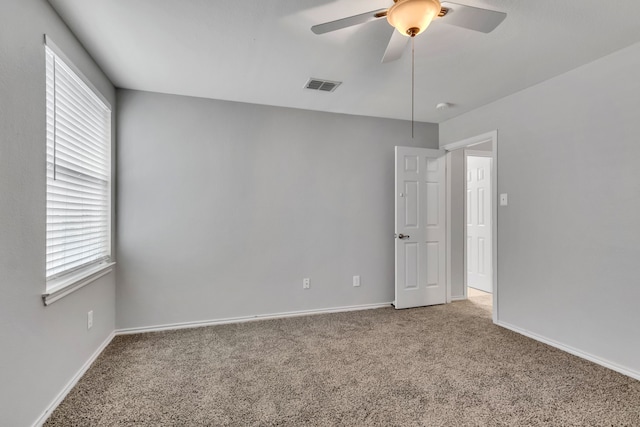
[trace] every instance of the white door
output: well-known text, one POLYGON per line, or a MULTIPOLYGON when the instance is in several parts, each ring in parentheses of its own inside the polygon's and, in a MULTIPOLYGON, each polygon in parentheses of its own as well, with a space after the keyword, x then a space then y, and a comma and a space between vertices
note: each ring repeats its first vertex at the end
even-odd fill
POLYGON ((492 293, 492 269, 491 190, 491 157, 466 156, 467 167, 466 198, 466 216, 467 286, 487 292, 492 293))
POLYGON ((407 147, 395 147, 395 272, 395 306, 398 309, 446 303, 446 220, 445 153, 441 150, 407 147))

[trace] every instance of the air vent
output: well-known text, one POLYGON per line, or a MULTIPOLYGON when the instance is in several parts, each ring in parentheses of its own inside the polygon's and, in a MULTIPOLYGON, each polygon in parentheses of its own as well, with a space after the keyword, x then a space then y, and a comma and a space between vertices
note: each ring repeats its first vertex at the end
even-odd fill
POLYGON ((342 82, 331 81, 312 78, 306 83, 305 87, 306 89, 322 91, 327 92, 333 92, 342 82))

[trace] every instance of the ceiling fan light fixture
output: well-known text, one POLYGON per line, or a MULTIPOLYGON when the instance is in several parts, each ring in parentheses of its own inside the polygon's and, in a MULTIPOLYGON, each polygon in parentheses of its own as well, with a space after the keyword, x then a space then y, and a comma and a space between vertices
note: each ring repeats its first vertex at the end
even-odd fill
POLYGON ((439 0, 396 0, 387 13, 387 19, 390 25, 394 27, 403 35, 412 37, 424 31, 435 17, 441 12, 441 5, 439 0))

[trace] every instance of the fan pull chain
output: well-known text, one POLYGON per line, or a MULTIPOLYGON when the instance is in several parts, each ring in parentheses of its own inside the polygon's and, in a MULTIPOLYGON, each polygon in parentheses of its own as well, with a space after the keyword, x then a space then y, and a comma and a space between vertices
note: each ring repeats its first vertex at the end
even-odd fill
POLYGON ((414 47, 414 43, 415 37, 413 36, 411 37, 412 53, 412 85, 411 108, 411 120, 412 140, 414 137, 414 103, 415 81, 415 70, 414 47))

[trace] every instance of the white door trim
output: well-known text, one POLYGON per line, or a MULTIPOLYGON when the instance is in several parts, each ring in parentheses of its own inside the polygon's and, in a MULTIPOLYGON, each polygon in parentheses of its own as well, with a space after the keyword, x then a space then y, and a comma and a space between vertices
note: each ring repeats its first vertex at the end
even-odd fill
POLYGON ((447 240, 446 244, 447 248, 447 302, 451 300, 451 220, 451 192, 450 181, 451 151, 487 142, 492 142, 492 147, 493 167, 491 171, 492 199, 492 232, 493 296, 493 302, 492 317, 494 323, 498 323, 499 303, 498 295, 499 291, 498 280, 498 130, 493 131, 462 140, 443 145, 439 148, 447 150, 447 240))
MULTIPOLYGON (((439 149, 443 149, 446 151, 452 151, 460 148, 464 148, 479 144, 486 142, 497 142, 497 129, 480 135, 444 145, 439 149)), ((494 150, 495 152, 495 145, 494 150)))

